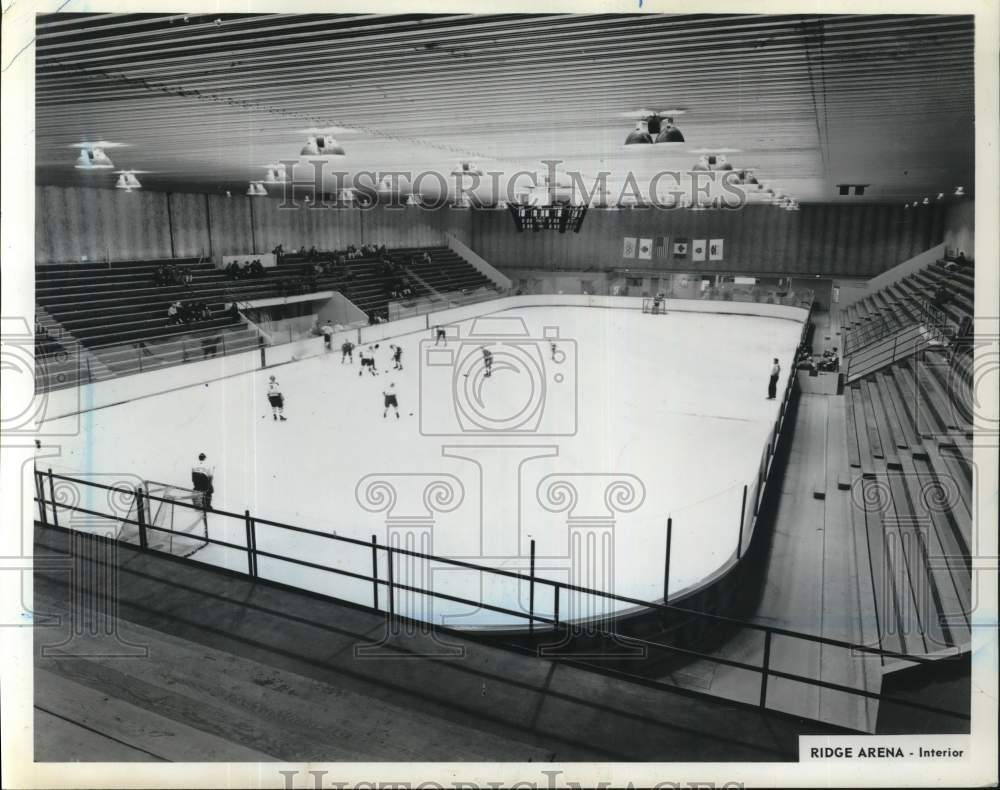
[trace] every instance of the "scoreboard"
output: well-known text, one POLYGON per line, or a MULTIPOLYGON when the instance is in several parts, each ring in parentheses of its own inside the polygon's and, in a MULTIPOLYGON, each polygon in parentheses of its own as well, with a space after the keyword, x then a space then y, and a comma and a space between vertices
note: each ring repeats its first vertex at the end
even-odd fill
POLYGON ((566 204, 554 204, 545 206, 513 205, 508 206, 518 232, 529 230, 537 232, 544 230, 557 230, 562 234, 568 229, 578 234, 587 210, 587 206, 577 206, 566 204))

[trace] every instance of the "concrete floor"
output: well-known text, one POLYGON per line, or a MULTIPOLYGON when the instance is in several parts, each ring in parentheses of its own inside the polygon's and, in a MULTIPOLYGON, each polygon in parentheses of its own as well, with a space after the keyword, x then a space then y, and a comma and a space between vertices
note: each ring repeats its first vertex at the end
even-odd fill
MULTIPOLYGON (((434 633, 387 636, 384 615, 201 567, 122 548, 102 559, 82 537, 91 555, 72 562, 72 572, 39 569, 34 576, 36 623, 47 613, 61 614, 61 625, 35 626, 36 761, 172 760, 561 761, 796 761, 799 734, 843 733, 840 729, 718 700, 646 687, 550 661, 434 633), (101 607, 114 600, 117 614, 101 620, 101 607), (116 591, 107 599, 93 596, 100 590, 116 591)), ((69 535, 38 526, 35 553, 66 556, 69 535)))

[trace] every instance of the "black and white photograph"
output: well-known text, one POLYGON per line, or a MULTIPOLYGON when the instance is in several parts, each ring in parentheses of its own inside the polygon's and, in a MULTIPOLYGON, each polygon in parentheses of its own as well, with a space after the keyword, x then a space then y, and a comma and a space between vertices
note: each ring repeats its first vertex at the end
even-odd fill
POLYGON ((3 14, 2 459, 0 702, 4 788, 420 788, 997 786, 997 535, 1000 362, 997 6, 984 2, 689 5, 651 0, 580 3, 221 2, 199 8, 149 0, 6 3, 3 14))

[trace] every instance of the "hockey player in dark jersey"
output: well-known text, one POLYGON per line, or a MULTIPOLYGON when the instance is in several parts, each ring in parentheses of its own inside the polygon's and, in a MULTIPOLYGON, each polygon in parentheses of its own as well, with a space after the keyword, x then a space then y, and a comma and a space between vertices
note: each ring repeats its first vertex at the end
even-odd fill
POLYGON ((492 352, 488 348, 482 347, 483 357, 483 361, 485 369, 485 377, 490 377, 492 372, 493 356, 492 352))
POLYGON ((393 351, 392 356, 394 370, 402 370, 403 368, 401 360, 403 352, 401 346, 391 345, 390 347, 393 351))
POLYGON ((394 383, 390 383, 389 388, 383 391, 384 401, 384 406, 383 419, 387 416, 388 411, 391 407, 394 410, 396 418, 400 418, 398 402, 394 383))
POLYGON ((353 364, 353 351, 355 347, 351 341, 347 340, 341 345, 342 357, 342 365, 346 360, 353 364))
POLYGON ((435 346, 437 346, 439 342, 443 342, 447 347, 447 342, 446 333, 444 327, 438 324, 435 329, 435 346))

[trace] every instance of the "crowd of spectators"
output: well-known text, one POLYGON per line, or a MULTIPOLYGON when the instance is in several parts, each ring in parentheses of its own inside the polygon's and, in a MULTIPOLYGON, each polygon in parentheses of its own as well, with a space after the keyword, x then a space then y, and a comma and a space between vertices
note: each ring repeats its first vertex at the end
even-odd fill
POLYGON ((185 325, 212 320, 213 316, 208 304, 204 302, 176 300, 169 305, 166 312, 168 326, 183 324, 185 325))
POLYGON ((234 280, 264 277, 266 273, 264 267, 259 259, 255 259, 251 261, 246 261, 241 265, 239 262, 233 261, 225 267, 225 274, 227 279, 234 280))
POLYGON ((175 285, 182 285, 189 288, 194 283, 194 277, 191 268, 186 268, 182 269, 175 264, 160 264, 154 274, 154 283, 158 286, 163 287, 175 285))
POLYGON ((823 352, 823 356, 816 359, 808 348, 800 348, 797 357, 795 367, 798 370, 805 370, 811 373, 826 372, 839 372, 840 361, 837 349, 838 348, 834 347, 823 352))

